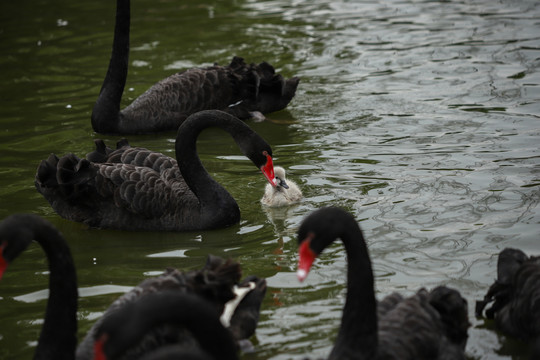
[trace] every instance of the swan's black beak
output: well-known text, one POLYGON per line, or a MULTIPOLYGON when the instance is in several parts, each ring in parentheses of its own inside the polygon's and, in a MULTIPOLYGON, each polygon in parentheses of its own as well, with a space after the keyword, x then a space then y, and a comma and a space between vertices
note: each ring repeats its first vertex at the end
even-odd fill
POLYGON ((268 181, 273 187, 277 186, 275 179, 273 163, 272 157, 270 155, 266 154, 267 161, 265 165, 261 166, 261 170, 268 181))
POLYGON ((289 187, 286 182, 285 179, 282 179, 278 177, 275 178, 278 180, 278 185, 286 189, 289 189, 289 187))
POLYGON ((310 247, 311 238, 308 238, 301 243, 299 250, 299 259, 298 264, 297 277, 300 282, 303 282, 307 276, 314 261, 317 255, 310 247))

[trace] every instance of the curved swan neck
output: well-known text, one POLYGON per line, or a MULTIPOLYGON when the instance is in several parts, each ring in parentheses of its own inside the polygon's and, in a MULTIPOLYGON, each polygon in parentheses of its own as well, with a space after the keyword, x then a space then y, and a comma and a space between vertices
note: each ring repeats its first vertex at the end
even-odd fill
POLYGON ((372 359, 376 356, 378 338, 377 331, 376 301, 374 291, 374 283, 372 269, 367 247, 360 228, 353 217, 347 219, 343 227, 343 232, 340 236, 346 250, 347 256, 348 272, 346 301, 343 311, 341 327, 333 349, 329 359, 347 359, 352 358, 357 359, 361 356, 366 359, 372 359))
POLYGON ((48 259, 50 272, 49 279, 49 296, 44 324, 40 336, 35 358, 42 358, 42 354, 51 351, 52 357, 44 354, 43 358, 68 359, 74 359, 77 340, 77 321, 76 317, 78 293, 77 288, 76 272, 69 248, 57 230, 44 224, 33 230, 37 240, 43 248, 48 259), (61 351, 63 354, 54 354, 61 351))
POLYGON ((230 115, 220 111, 214 111, 210 110, 197 113, 191 116, 180 126, 177 137, 175 148, 178 165, 186 183, 199 200, 200 204, 201 216, 215 216, 214 211, 231 216, 239 216, 239 209, 237 204, 233 197, 216 181, 207 172, 199 158, 196 148, 196 142, 199 135, 204 129, 211 127, 218 127, 228 132, 235 140, 240 147, 244 151, 240 145, 240 138, 238 134, 245 130, 244 127, 249 127, 230 115))
POLYGON ((95 131, 103 133, 115 133, 120 110, 120 104, 127 77, 129 54, 130 18, 130 0, 117 0, 116 18, 115 25, 112 52, 107 72, 99 95, 93 110, 91 118, 92 124, 95 131))
POLYGON ((0 225, 0 236, 5 244, 12 244, 13 250, 10 255, 11 261, 15 258, 34 240, 40 244, 47 257, 49 270, 49 293, 44 322, 33 359, 54 359, 69 360, 74 359, 77 340, 77 301, 78 295, 75 269, 69 248, 62 236, 51 224, 36 215, 26 214, 17 214, 4 219, 0 225))

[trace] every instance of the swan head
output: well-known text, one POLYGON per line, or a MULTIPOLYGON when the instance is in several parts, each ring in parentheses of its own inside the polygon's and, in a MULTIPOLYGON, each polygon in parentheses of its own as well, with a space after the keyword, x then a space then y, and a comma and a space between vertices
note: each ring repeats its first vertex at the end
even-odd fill
POLYGON ((323 250, 344 234, 343 222, 346 218, 346 221, 357 225, 356 221, 353 216, 341 209, 336 207, 327 207, 315 211, 304 219, 298 231, 298 238, 299 248, 298 252, 299 256, 297 276, 301 282, 306 278, 315 259, 323 250))
POLYGON ((277 187, 281 187, 287 189, 289 188, 288 184, 286 182, 285 174, 285 169, 281 167, 277 166, 275 167, 274 168, 274 174, 277 187))

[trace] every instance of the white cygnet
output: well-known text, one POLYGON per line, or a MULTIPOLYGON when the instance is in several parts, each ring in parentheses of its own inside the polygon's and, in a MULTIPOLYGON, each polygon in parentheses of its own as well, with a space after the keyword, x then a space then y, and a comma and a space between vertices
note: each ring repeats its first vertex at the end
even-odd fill
POLYGON ((268 183, 261 201, 261 204, 272 207, 277 207, 289 205, 299 202, 302 198, 302 193, 298 186, 293 181, 285 179, 285 169, 276 165, 274 168, 274 174, 276 181, 276 185, 275 187, 268 183))

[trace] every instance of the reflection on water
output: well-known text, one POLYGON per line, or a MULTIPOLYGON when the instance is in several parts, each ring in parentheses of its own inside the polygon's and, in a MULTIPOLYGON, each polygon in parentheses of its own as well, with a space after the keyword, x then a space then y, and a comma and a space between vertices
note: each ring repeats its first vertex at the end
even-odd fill
MULTIPOLYGON (((32 185, 37 164, 51 153, 84 155, 94 147, 89 115, 107 67, 115 8, 112 3, 22 2, 1 2, 0 24, 3 76, 0 113, 0 219, 14 212, 35 212, 51 220, 67 237, 75 259, 81 291, 79 304, 80 336, 117 296, 146 277, 157 275, 167 266, 189 269, 201 267, 208 253, 241 260, 245 272, 267 277, 270 285, 256 339, 257 352, 243 356, 247 359, 285 359, 327 355, 339 324, 345 289, 345 255, 340 245, 332 246, 317 262, 305 285, 296 283, 296 229, 307 213, 324 205, 339 205, 351 211, 360 222, 371 249, 378 297, 396 290, 406 293, 444 283, 459 289, 471 304, 485 292, 495 276, 496 252, 509 245, 530 253, 540 253, 538 244, 540 164, 540 104, 540 34, 538 30, 540 7, 537 1, 459 2, 407 1, 327 1, 319 0, 225 1, 210 3, 136 1, 132 5, 132 47, 129 75, 122 106, 126 105, 156 81, 187 66, 228 62, 233 55, 241 55, 249 62, 268 61, 287 77, 297 75, 302 78, 297 95, 287 110, 269 116, 269 121, 249 124, 273 146, 276 164, 288 168, 288 175, 300 185, 306 199, 292 208, 270 209, 260 206, 265 181, 239 154, 233 142, 217 130, 204 133, 197 146, 206 168, 236 197, 242 212, 241 223, 226 229, 196 233, 140 233, 92 230, 58 218, 32 185)), ((44 311, 48 273, 42 251, 34 244, 9 270, 0 286, 0 358, 29 359, 44 311)), ((520 359, 520 345, 494 332, 491 324, 473 318, 467 350, 470 359, 520 359)), ((175 133, 130 137, 130 143, 173 155, 175 133)), ((102 136, 112 144, 119 138, 102 136)))

